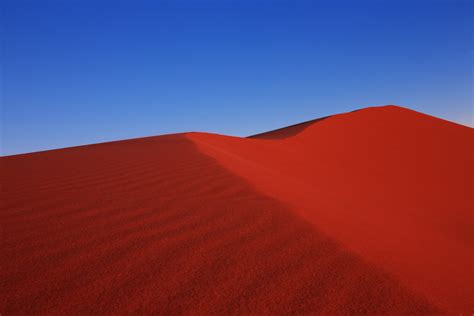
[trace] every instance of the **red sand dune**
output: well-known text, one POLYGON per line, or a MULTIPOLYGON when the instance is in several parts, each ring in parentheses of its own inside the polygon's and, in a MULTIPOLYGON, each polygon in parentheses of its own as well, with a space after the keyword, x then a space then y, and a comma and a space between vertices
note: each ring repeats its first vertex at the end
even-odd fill
POLYGON ((84 146, 1 158, 2 176, 0 314, 118 314, 141 313, 172 314, 360 314, 421 315, 474 313, 474 149, 473 129, 398 107, 386 106, 337 115, 246 138, 200 133, 175 134, 84 146))

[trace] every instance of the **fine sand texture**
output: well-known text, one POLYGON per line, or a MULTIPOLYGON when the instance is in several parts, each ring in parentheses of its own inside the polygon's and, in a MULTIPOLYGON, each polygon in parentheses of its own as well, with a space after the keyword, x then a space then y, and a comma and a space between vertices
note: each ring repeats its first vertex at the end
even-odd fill
POLYGON ((151 314, 170 315, 266 315, 270 314, 357 315, 453 315, 474 314, 474 129, 394 106, 384 106, 331 116, 244 138, 204 133, 174 134, 68 148, 1 158, 1 225, 0 314, 5 315, 151 314))

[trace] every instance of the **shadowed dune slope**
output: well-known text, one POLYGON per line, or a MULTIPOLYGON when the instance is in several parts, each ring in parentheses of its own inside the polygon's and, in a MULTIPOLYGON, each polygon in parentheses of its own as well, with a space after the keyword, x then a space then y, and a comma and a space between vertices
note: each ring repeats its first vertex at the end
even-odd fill
POLYGON ((296 124, 286 127, 254 135, 248 137, 248 138, 263 139, 281 139, 289 137, 296 135, 301 132, 308 127, 316 123, 326 119, 331 116, 328 116, 296 124))
POLYGON ((29 314, 128 314, 133 313, 182 314, 210 314, 317 313, 330 315, 366 313, 423 314, 436 312, 437 308, 399 283, 397 279, 346 250, 297 215, 283 204, 256 191, 248 183, 225 170, 212 159, 202 154, 186 136, 181 134, 122 141, 2 158, 2 207, 1 288, 0 311, 6 315, 29 314))
POLYGON ((202 133, 190 135, 202 151, 213 157, 228 169, 244 178, 265 194, 283 201, 294 211, 323 232, 363 258, 387 271, 444 310, 454 314, 474 312, 474 187, 474 136, 473 129, 395 106, 382 106, 332 116, 321 120, 253 136, 247 139, 202 133))

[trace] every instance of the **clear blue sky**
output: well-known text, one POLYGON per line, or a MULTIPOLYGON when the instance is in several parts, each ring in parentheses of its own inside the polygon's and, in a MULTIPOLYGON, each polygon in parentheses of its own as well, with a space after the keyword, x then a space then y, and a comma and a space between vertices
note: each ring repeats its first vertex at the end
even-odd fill
POLYGON ((2 0, 1 62, 2 72, 2 155, 6 155, 113 140, 186 131, 204 131, 243 136, 327 115, 373 105, 397 104, 467 125, 473 125, 473 0, 326 0, 322 1, 292 0, 127 0, 2 0))

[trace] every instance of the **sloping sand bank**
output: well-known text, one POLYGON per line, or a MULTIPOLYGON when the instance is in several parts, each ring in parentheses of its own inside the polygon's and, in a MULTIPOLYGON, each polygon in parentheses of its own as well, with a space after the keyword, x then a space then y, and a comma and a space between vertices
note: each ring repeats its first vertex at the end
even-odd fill
POLYGON ((131 313, 196 314, 377 314, 404 315, 473 312, 474 277, 470 267, 474 265, 473 208, 473 130, 398 107, 380 107, 344 114, 248 138, 240 138, 201 133, 176 134, 77 147, 1 158, 2 182, 1 227, 2 231, 0 312, 6 314, 127 314, 131 313))

